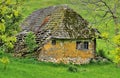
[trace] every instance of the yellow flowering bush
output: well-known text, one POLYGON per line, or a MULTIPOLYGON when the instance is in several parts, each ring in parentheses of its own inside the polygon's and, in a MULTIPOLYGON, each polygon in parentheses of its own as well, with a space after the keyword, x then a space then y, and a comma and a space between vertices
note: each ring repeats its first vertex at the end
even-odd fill
POLYGON ((1 33, 5 32, 5 27, 4 23, 0 23, 0 31, 1 33))
POLYGON ((108 39, 109 34, 107 32, 103 32, 102 34, 101 32, 101 37, 105 39, 108 39))
POLYGON ((0 41, 1 45, 0 43, 0 49, 1 47, 6 49, 6 51, 9 51, 7 49, 12 50, 13 46, 14 48, 14 44, 16 41, 16 35, 20 30, 20 26, 19 25, 20 21, 22 18, 21 12, 20 11, 20 7, 19 6, 20 2, 15 0, 16 1, 8 0, 4 0, 0 1, 0 41))
POLYGON ((15 18, 16 17, 18 17, 19 13, 17 10, 13 10, 15 18))
POLYGON ((3 57, 0 59, 0 63, 1 62, 4 64, 8 64, 10 62, 8 58, 9 57, 3 57))
POLYGON ((115 44, 120 45, 120 35, 116 35, 113 40, 115 44))
POLYGON ((7 10, 7 6, 3 5, 2 7, 1 5, 1 14, 4 15, 5 14, 7 10))
POLYGON ((11 2, 11 0, 7 0, 6 3, 6 4, 10 4, 11 2))
POLYGON ((22 19, 22 15, 20 11, 19 4, 22 4, 19 2, 23 0, 16 1, 18 0, 0 0, 0 62, 4 64, 4 68, 5 70, 7 66, 9 62, 10 62, 8 57, 4 57, 3 54, 4 56, 5 51, 9 51, 10 52, 14 46, 14 44, 16 41, 16 35, 20 30, 19 24, 21 19, 22 19))
POLYGON ((0 62, 4 64, 4 70, 6 70, 7 66, 10 61, 8 58, 9 57, 2 57, 0 60, 0 62))
POLYGON ((114 58, 113 62, 117 64, 120 64, 120 48, 116 48, 116 49, 112 51, 113 56, 114 54, 114 58))
POLYGON ((114 55, 114 62, 119 65, 120 65, 120 34, 116 35, 113 39, 113 40, 116 45, 116 49, 112 52, 114 55))

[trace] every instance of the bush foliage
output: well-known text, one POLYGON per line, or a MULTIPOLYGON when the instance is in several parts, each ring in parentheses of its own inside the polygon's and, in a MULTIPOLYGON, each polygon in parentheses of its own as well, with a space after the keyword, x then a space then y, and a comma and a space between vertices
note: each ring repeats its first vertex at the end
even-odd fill
POLYGON ((73 72, 78 72, 78 68, 76 66, 72 65, 70 65, 68 69, 68 71, 73 72))
POLYGON ((37 43, 36 45, 36 40, 35 39, 36 37, 33 32, 29 32, 26 36, 25 39, 25 43, 27 47, 28 51, 29 52, 33 52, 34 51, 36 47, 38 47, 37 43))
MULTIPOLYGON (((0 55, 2 55, 6 52, 9 52, 14 46, 15 41, 16 43, 16 35, 19 31, 20 29, 19 25, 21 18, 22 20, 22 15, 20 9, 19 2, 16 0, 13 4, 12 0, 0 0, 0 55)), ((9 63, 9 59, 7 57, 3 56, 0 57, 0 62, 4 64, 4 68, 5 70, 8 63, 9 63)))
POLYGON ((22 20, 22 15, 20 9, 19 5, 18 7, 19 3, 18 2, 14 3, 13 4, 11 0, 2 0, 0 3, 0 47, 4 48, 7 52, 7 49, 10 49, 14 47, 14 43, 16 42, 16 37, 15 37, 17 33, 20 29, 19 25, 21 18, 22 20))

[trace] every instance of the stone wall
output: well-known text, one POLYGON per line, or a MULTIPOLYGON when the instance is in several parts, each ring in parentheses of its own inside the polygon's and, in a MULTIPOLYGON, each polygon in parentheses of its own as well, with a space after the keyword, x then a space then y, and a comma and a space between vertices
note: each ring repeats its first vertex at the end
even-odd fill
POLYGON ((56 45, 52 45, 51 42, 51 41, 49 42, 43 46, 43 47, 39 55, 39 56, 38 60, 42 61, 51 62, 59 63, 62 62, 66 64, 69 63, 80 64, 84 64, 89 63, 90 59, 94 57, 94 43, 93 41, 89 41, 89 49, 87 50, 77 50, 76 47, 76 41, 58 41, 57 40, 56 45))

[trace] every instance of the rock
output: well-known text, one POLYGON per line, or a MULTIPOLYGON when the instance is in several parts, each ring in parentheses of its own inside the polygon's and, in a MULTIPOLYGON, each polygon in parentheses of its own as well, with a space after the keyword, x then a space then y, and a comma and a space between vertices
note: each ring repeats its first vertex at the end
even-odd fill
POLYGON ((80 57, 71 58, 69 57, 64 58, 66 57, 57 59, 52 57, 44 56, 40 55, 42 56, 37 60, 48 62, 61 63, 61 62, 65 64, 71 64, 69 63, 76 64, 80 64, 78 65, 83 64, 88 64, 90 62, 90 58, 84 58, 84 59, 80 57))

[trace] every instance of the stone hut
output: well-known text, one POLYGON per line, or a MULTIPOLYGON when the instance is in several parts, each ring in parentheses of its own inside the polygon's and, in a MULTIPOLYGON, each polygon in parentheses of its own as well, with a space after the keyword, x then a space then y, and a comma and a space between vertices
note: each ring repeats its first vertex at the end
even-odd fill
POLYGON ((70 8, 66 5, 60 5, 56 6, 52 6, 38 10, 34 12, 29 16, 26 19, 21 26, 22 27, 22 31, 17 35, 18 39, 17 44, 16 42, 15 50, 18 52, 22 51, 26 51, 25 49, 24 38, 26 34, 27 33, 31 31, 34 32, 37 38, 36 39, 37 43, 39 46, 36 51, 39 53, 38 56, 38 60, 43 61, 59 63, 62 62, 66 64, 66 63, 83 64, 89 63, 89 62, 92 57, 93 59, 95 55, 96 45, 96 38, 95 38, 98 33, 98 32, 96 29, 88 27, 88 22, 80 15, 72 9, 70 8))

